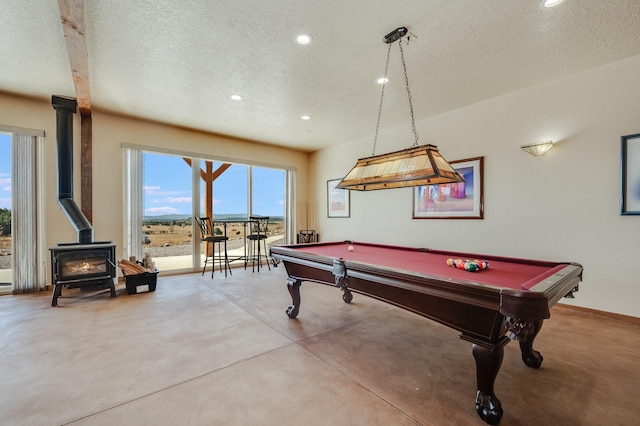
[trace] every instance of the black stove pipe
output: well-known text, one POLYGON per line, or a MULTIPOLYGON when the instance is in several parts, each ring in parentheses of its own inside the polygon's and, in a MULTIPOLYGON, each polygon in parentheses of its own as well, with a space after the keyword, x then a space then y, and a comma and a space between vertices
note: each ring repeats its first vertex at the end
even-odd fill
POLYGON ((79 244, 88 244, 93 242, 93 227, 76 203, 73 198, 73 116, 76 112, 77 102, 74 98, 63 97, 54 95, 52 98, 52 105, 56 112, 56 122, 58 185, 58 203, 61 208, 77 231, 79 244))

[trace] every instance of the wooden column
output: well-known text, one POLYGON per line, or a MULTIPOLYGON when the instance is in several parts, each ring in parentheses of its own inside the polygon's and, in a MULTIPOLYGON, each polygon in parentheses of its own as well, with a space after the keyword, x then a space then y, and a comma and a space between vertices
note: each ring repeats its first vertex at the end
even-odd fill
MULTIPOLYGON (((204 202, 205 206, 205 216, 210 217, 213 221, 213 182, 233 164, 228 163, 224 163, 213 172, 213 161, 205 161, 205 170, 200 169, 200 177, 205 183, 205 198, 204 202)), ((183 157, 183 159, 189 166, 194 167, 190 158, 183 157)))
POLYGON ((205 215, 213 220, 213 164, 211 161, 205 161, 205 175, 204 179, 205 183, 205 215))
POLYGON ((89 222, 93 224, 92 215, 92 179, 93 175, 92 170, 92 120, 91 115, 81 115, 81 162, 80 166, 81 172, 81 209, 89 222))

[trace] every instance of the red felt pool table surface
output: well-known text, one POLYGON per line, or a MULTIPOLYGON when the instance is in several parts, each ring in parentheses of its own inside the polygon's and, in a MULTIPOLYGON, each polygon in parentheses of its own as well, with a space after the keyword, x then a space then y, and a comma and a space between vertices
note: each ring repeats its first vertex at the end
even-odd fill
POLYGON ((436 276, 445 279, 451 279, 472 283, 519 290, 526 290, 562 269, 566 264, 560 263, 481 255, 475 254, 420 249, 353 242, 339 242, 316 245, 302 245, 297 247, 297 251, 356 262, 401 270, 407 273, 436 276), (471 272, 449 266, 446 261, 451 258, 467 260, 472 259, 488 260, 489 268, 481 271, 471 272), (353 247, 353 251, 348 250, 349 245, 353 247))

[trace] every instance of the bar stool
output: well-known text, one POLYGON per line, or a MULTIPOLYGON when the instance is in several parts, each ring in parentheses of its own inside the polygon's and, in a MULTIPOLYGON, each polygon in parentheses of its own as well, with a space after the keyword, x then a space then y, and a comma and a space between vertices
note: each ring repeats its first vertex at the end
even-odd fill
POLYGON ((214 235, 211 219, 208 217, 194 217, 197 223, 201 233, 201 240, 205 242, 205 259, 202 274, 203 276, 208 263, 211 262, 212 266, 212 279, 215 271, 215 260, 219 260, 219 267, 221 273, 223 268, 222 263, 224 260, 224 266, 225 278, 227 275, 227 269, 232 275, 227 252, 227 245, 228 237, 224 235, 214 235), (215 247, 217 243, 218 247, 218 255, 216 256, 215 247), (221 253, 221 244, 222 246, 224 253, 221 253))
MULTIPOLYGON (((255 268, 256 260, 258 263, 258 271, 259 273, 262 260, 263 258, 265 260, 269 270, 270 270, 267 247, 266 243, 269 218, 268 216, 249 216, 249 233, 246 239, 250 241, 251 249, 252 272, 255 272, 255 268)), ((247 263, 245 260, 245 270, 247 263)))

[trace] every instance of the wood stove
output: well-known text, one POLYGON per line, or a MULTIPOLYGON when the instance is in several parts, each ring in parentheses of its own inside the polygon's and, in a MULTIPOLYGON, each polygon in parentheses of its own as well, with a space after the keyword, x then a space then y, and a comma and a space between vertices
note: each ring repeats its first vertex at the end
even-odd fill
POLYGON ((112 298, 116 296, 114 282, 116 277, 115 250, 115 245, 110 242, 96 242, 87 244, 59 244, 50 248, 52 271, 51 280, 55 287, 53 294, 52 306, 57 306, 57 298, 61 295, 62 287, 73 288, 79 288, 110 289, 112 298))
POLYGON ((111 297, 116 297, 114 282, 116 277, 115 252, 115 245, 110 242, 93 242, 93 226, 75 202, 73 196, 73 116, 76 112, 77 106, 76 99, 53 95, 52 105, 56 112, 57 165, 58 169, 58 203, 61 208, 77 232, 77 243, 66 244, 62 243, 50 248, 51 254, 51 278, 54 288, 52 306, 57 306, 57 299, 61 295, 62 287, 73 288, 108 288, 111 292, 111 297))

